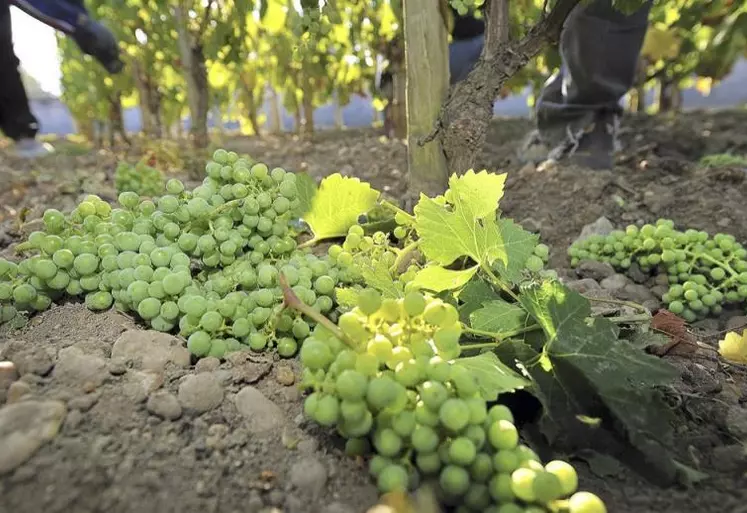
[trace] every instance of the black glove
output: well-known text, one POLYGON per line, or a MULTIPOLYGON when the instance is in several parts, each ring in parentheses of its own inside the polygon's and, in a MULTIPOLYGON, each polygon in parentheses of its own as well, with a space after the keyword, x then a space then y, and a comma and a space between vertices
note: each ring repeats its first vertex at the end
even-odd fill
POLYGON ((120 53, 117 41, 111 31, 97 21, 87 18, 84 22, 79 25, 72 36, 75 41, 83 52, 95 58, 110 73, 114 74, 118 73, 123 69, 124 65, 120 58, 120 53))

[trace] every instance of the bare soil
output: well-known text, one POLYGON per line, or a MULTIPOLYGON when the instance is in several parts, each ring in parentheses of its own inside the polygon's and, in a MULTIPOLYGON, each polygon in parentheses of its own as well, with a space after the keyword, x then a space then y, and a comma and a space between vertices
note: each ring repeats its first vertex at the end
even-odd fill
MULTIPOLYGON (((0 443, 0 510, 17 513, 58 512, 211 512, 362 513, 377 501, 363 462, 344 456, 339 439, 303 421, 296 363, 267 356, 235 356, 226 361, 189 359, 178 338, 146 331, 135 320, 114 312, 92 313, 79 304, 67 302, 33 318, 23 330, 0 329, 0 359, 15 362, 15 373, 0 365, 0 443)), ((701 156, 728 151, 747 155, 747 110, 685 114, 672 118, 630 117, 623 122, 622 149, 614 172, 596 172, 559 165, 544 169, 519 164, 514 149, 530 125, 526 120, 496 120, 480 160, 487 169, 509 172, 503 206, 504 214, 539 232, 552 251, 551 265, 567 278, 586 278, 569 270, 565 250, 586 225, 605 215, 615 226, 671 217, 679 227, 729 233, 747 243, 747 169, 706 170, 696 165, 701 156)), ((581 474, 582 486, 603 496, 611 513, 747 512, 747 388, 744 370, 718 362, 711 350, 665 357, 682 369, 682 379, 667 392, 679 420, 676 428, 682 463, 709 476, 689 488, 658 488, 620 466, 593 455, 569 455, 581 474)), ((84 194, 93 193, 114 200, 113 171, 119 158, 137 159, 143 154, 136 149, 92 151, 67 142, 58 142, 59 153, 34 163, 21 162, 0 151, 0 254, 9 254, 17 238, 34 227, 34 221, 48 206, 68 211, 84 194)), ((227 137, 219 143, 271 164, 320 176, 334 172, 361 177, 394 198, 405 190, 406 148, 400 142, 383 139, 372 130, 319 133, 310 141, 289 135, 252 139, 227 137)), ((701 341, 714 346, 724 328, 735 326, 745 312, 730 312, 724 318, 692 327, 701 341)), ((180 175, 193 181, 199 174, 199 155, 190 155, 190 169, 180 175)))

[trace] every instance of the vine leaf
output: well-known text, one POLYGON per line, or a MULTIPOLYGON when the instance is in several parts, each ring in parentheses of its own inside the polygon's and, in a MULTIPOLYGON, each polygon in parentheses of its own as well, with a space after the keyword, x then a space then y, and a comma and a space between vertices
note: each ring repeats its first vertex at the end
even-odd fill
POLYGON ((458 293, 460 318, 465 323, 469 323, 471 313, 479 309, 488 301, 495 299, 499 299, 499 296, 488 283, 479 277, 475 277, 458 293))
POLYGON ((419 271, 413 281, 415 285, 423 289, 438 293, 444 291, 458 289, 468 283, 478 270, 478 266, 474 266, 463 270, 449 270, 437 265, 432 265, 424 268, 419 271))
POLYGON ((481 308, 474 311, 470 314, 470 324, 472 328, 487 332, 494 333, 496 337, 501 337, 524 327, 528 324, 529 317, 526 311, 521 306, 498 299, 485 302, 481 308))
POLYGON ((335 299, 338 304, 344 308, 348 308, 352 309, 357 305, 359 293, 356 289, 349 287, 339 287, 335 289, 335 299))
POLYGON ((389 268, 383 260, 376 260, 375 262, 369 259, 361 258, 355 260, 356 266, 360 268, 361 274, 367 286, 377 289, 381 293, 384 298, 391 298, 396 299, 404 296, 403 287, 402 283, 395 280, 389 268))
MULTIPOLYGON (((631 447, 635 449, 639 462, 644 463, 648 474, 661 482, 672 482, 676 475, 676 468, 670 452, 673 438, 669 412, 656 387, 669 384, 678 374, 675 368, 658 358, 643 352, 617 337, 617 328, 604 318, 589 319, 591 312, 590 304, 585 298, 556 281, 540 283, 523 288, 519 301, 541 327, 546 338, 544 348, 534 348, 543 352, 544 373, 553 375, 555 381, 549 386, 547 380, 542 392, 551 415, 563 409, 577 415, 602 419, 601 425, 614 433, 631 447), (560 408, 551 402, 557 399, 565 404, 560 408)), ((535 374, 541 371, 535 366, 535 374)))
POLYGON ((299 217, 303 217, 312 209, 312 201, 317 192, 318 188, 316 183, 312 177, 306 173, 296 173, 296 185, 298 192, 299 205, 294 214, 299 217))
POLYGON ((505 175, 493 175, 484 171, 477 173, 471 171, 461 176, 452 175, 449 181, 450 204, 445 204, 422 195, 414 210, 416 220, 415 225, 420 241, 420 249, 428 259, 445 266, 464 256, 468 256, 476 263, 482 265, 490 265, 497 260, 502 260, 507 265, 507 258, 497 220, 498 199, 502 196, 505 175))
POLYGON ((510 219, 500 219, 498 222, 499 228, 503 241, 503 248, 506 254, 506 258, 505 262, 500 260, 495 263, 496 270, 501 277, 510 282, 516 284, 521 280, 523 270, 527 260, 532 254, 539 241, 539 237, 525 230, 519 225, 515 223, 510 219))
POLYGON ((506 365, 492 352, 485 352, 473 357, 461 358, 456 361, 468 370, 476 379, 481 392, 485 400, 490 401, 495 401, 499 394, 516 391, 530 386, 531 382, 506 365))
POLYGON ((356 178, 345 177, 337 173, 324 178, 311 202, 311 208, 303 217, 304 221, 310 226, 316 241, 339 237, 346 235, 349 228, 357 223, 359 216, 371 210, 376 204, 380 194, 368 184, 356 178))

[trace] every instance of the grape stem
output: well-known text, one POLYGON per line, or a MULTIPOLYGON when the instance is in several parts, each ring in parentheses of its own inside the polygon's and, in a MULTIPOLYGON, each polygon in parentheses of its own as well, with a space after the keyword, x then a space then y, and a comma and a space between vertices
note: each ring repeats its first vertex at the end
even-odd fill
MULTIPOLYGON (((478 349, 486 347, 496 347, 503 341, 518 335, 542 329, 540 325, 535 323, 524 327, 501 334, 473 328, 463 324, 461 329, 466 333, 495 339, 495 342, 486 343, 462 345, 462 350, 474 349, 478 349)), ((612 317, 597 317, 603 318, 614 324, 645 322, 650 320, 650 315, 646 313, 636 315, 612 317)))
POLYGON ((312 237, 312 238, 298 245, 298 249, 304 249, 312 246, 319 242, 319 241, 324 239, 319 239, 315 237, 312 237))
POLYGON ((581 296, 589 301, 606 302, 606 303, 617 304, 623 306, 627 306, 634 309, 642 312, 650 316, 649 311, 647 308, 640 304, 630 301, 607 298, 590 297, 583 295, 581 296))
POLYGON ((407 220, 408 224, 414 224, 416 220, 414 216, 408 213, 393 203, 387 200, 381 200, 381 206, 401 215, 407 220))
POLYGON ((390 268, 390 272, 395 273, 400 267, 403 261, 418 247, 420 243, 420 239, 412 242, 397 252, 397 256, 394 262, 390 268))
POLYGON ((505 292, 513 299, 517 302, 519 302, 518 296, 494 273, 486 263, 483 262, 479 264, 482 269, 488 276, 494 284, 500 288, 505 292))
POLYGON ((342 341, 352 349, 356 349, 356 345, 354 341, 347 336, 337 325, 322 314, 316 310, 307 305, 302 301, 297 296, 290 287, 283 273, 279 274, 279 281, 283 294, 284 301, 283 308, 289 307, 294 309, 313 320, 327 329, 336 337, 342 341))
POLYGON ((738 273, 728 264, 717 260, 705 252, 701 253, 697 253, 689 251, 686 251, 686 253, 692 256, 694 260, 700 258, 720 267, 731 274, 732 277, 736 277, 740 273, 738 273))

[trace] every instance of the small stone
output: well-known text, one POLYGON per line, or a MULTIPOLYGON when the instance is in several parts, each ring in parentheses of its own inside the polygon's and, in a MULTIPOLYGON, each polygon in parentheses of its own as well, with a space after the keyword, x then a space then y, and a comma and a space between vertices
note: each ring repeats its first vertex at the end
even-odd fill
POLYGON ((616 291, 624 288, 630 282, 626 276, 622 274, 617 273, 603 279, 600 283, 600 286, 604 289, 611 291, 616 291))
POLYGON ((120 357, 116 358, 111 358, 109 365, 109 371, 112 375, 117 376, 125 374, 127 371, 127 360, 123 358, 120 357))
POLYGON ((220 359, 213 357, 208 357, 200 359, 196 364, 195 367, 195 372, 199 373, 204 372, 210 372, 214 371, 218 369, 220 365, 220 359))
POLYGON ((709 332, 715 332, 719 331, 719 323, 717 319, 708 318, 693 322, 692 326, 704 331, 709 332))
POLYGON ((600 281, 615 274, 615 270, 610 264, 591 260, 584 260, 577 266, 576 271, 577 275, 582 278, 590 278, 597 281, 600 281))
POLYGON ((617 292, 617 294, 620 298, 632 301, 641 304, 648 300, 652 300, 656 301, 656 299, 651 292, 649 288, 643 285, 631 283, 628 283, 623 289, 617 292))
POLYGON ((649 299, 644 301, 640 304, 650 312, 654 312, 658 310, 661 306, 661 302, 654 298, 653 299, 649 299))
POLYGON ((654 284, 657 285, 665 287, 668 289, 670 284, 668 275, 665 273, 660 273, 662 274, 657 274, 654 279, 654 284))
POLYGON ((284 508, 284 513, 306 513, 308 510, 308 506, 307 501, 296 495, 291 494, 287 494, 285 499, 284 508))
POLYGON ((297 447, 298 451, 302 453, 311 454, 315 453, 318 448, 319 444, 317 440, 313 438, 306 438, 297 443, 297 447))
POLYGON ((102 385, 109 376, 107 366, 107 362, 102 358, 97 356, 86 354, 76 347, 68 347, 59 351, 59 358, 53 372, 53 378, 57 381, 62 383, 83 385, 89 382, 95 388, 102 385))
POLYGON ((11 383, 15 381, 20 377, 18 372, 13 362, 9 361, 0 361, 0 390, 7 390, 11 383))
POLYGON ((281 364, 276 367, 275 376, 277 382, 281 384, 286 386, 290 386, 294 384, 295 380, 295 374, 290 366, 281 364))
POLYGON ((633 262, 626 272, 627 276, 635 282, 635 283, 642 284, 646 282, 649 276, 643 272, 637 262, 633 262))
POLYGON ((182 416, 182 409, 176 396, 166 391, 157 391, 150 395, 146 404, 146 408, 150 413, 167 420, 176 420, 182 416))
POLYGON ((739 406, 731 406, 728 410, 726 415, 725 424, 726 429, 736 438, 740 440, 747 439, 747 410, 739 406))
POLYGON ((245 505, 246 507, 246 513, 261 513, 265 505, 260 494, 255 491, 251 491, 248 499, 245 505))
POLYGON ((747 453, 744 446, 739 444, 714 446, 711 458, 711 463, 714 469, 723 472, 733 473, 738 471, 743 472, 747 470, 747 453))
POLYGON ((532 233, 540 233, 542 226, 540 222, 531 217, 527 217, 519 223, 521 227, 528 231, 532 233))
POLYGON ((312 457, 304 457, 292 465, 289 472, 289 482, 300 494, 309 496, 314 499, 318 498, 322 493, 326 486, 328 476, 326 467, 317 459, 312 457))
POLYGON ((151 330, 127 330, 115 342, 112 348, 111 357, 134 361, 144 370, 163 371, 168 362, 180 367, 186 367, 190 365, 190 353, 180 340, 169 334, 151 330))
POLYGON ((93 393, 80 396, 76 397, 72 399, 68 402, 68 407, 83 412, 90 410, 96 403, 100 397, 100 393, 93 393))
POLYGON ((122 387, 122 392, 132 401, 136 403, 144 402, 150 394, 161 387, 165 381, 162 372, 150 371, 134 371, 129 374, 127 382, 122 387))
POLYGON ((747 316, 740 315, 729 318, 726 322, 725 329, 728 331, 741 331, 747 328, 747 316))
POLYGON ((55 438, 65 417, 66 411, 65 404, 59 401, 25 401, 20 403, 8 405, 0 409, 0 465, 0 476, 12 471, 28 460, 41 446, 55 438))
POLYGON ((68 432, 75 430, 83 421, 84 416, 82 412, 78 410, 70 410, 66 416, 63 428, 68 432))
POLYGON ((208 435, 205 440, 205 444, 209 449, 220 450, 227 448, 227 439, 230 431, 228 426, 224 424, 213 424, 208 429, 208 435))
POLYGON ((604 236, 608 235, 614 230, 614 226, 609 219, 605 217, 601 217, 592 223, 588 224, 583 227, 579 236, 574 242, 574 243, 582 241, 593 235, 600 235, 604 236))
POLYGON ((250 384, 255 383, 260 380, 270 372, 272 368, 272 364, 268 362, 259 363, 251 362, 247 362, 237 366, 232 369, 233 375, 233 379, 235 383, 243 383, 250 384))
POLYGON ((569 288, 581 294, 583 294, 594 291, 600 291, 601 287, 598 282, 593 279, 589 278, 583 278, 585 279, 571 280, 565 281, 565 285, 569 288))
POLYGON ((31 388, 29 384, 23 381, 16 381, 10 385, 7 391, 7 395, 6 400, 8 404, 16 403, 20 401, 22 397, 31 394, 31 388))
POLYGON ((353 513, 357 510, 349 506, 340 502, 333 502, 322 508, 321 513, 353 513))
POLYGON ((223 399, 224 391, 216 377, 211 373, 201 373, 194 375, 190 375, 185 378, 180 385, 178 391, 178 399, 184 408, 200 413, 202 413, 213 409, 220 405, 223 399))
POLYGON ((235 403, 237 409, 241 415, 245 417, 248 428, 252 433, 260 433, 273 430, 281 427, 285 419, 283 411, 257 389, 251 386, 245 386, 241 391, 236 394, 235 403))
POLYGON ((664 295, 668 292, 669 288, 669 286, 656 285, 651 288, 651 292, 656 298, 661 299, 662 299, 664 295))
POLYGON ((44 376, 48 374, 54 365, 54 363, 47 350, 41 347, 36 347, 22 350, 15 354, 12 359, 20 375, 28 374, 29 373, 44 376))

